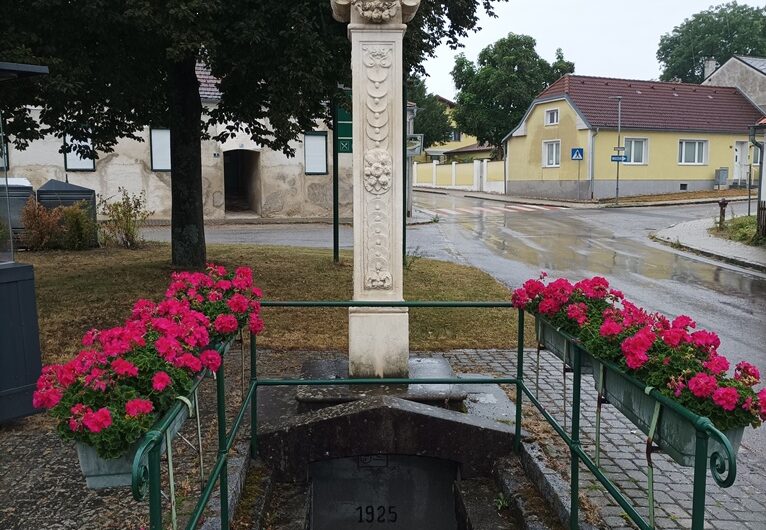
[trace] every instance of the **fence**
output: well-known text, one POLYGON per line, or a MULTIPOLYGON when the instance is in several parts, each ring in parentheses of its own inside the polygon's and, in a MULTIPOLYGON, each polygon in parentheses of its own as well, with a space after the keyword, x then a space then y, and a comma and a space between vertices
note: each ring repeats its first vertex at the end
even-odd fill
MULTIPOLYGON (((246 415, 250 415, 250 456, 255 457, 258 453, 257 391, 259 387, 281 386, 466 384, 462 378, 429 378, 425 379, 395 378, 319 379, 257 379, 258 354, 255 335, 250 336, 250 378, 246 394, 231 426, 227 430, 225 402, 226 394, 224 364, 216 371, 218 455, 186 526, 187 530, 197 528, 217 481, 220 493, 220 525, 223 530, 229 529, 227 464, 229 452, 246 415)), ((570 433, 557 421, 536 398, 533 388, 527 386, 524 375, 524 335, 525 313, 518 309, 517 375, 512 378, 471 378, 470 384, 514 384, 516 401, 514 449, 521 451, 522 403, 526 396, 570 449, 570 487, 571 499, 569 529, 579 528, 579 475, 581 463, 592 473, 641 530, 652 530, 653 526, 643 518, 582 447, 580 437, 582 360, 579 348, 573 348, 571 366, 573 377, 570 433)), ((706 498, 706 478, 708 466, 715 481, 720 487, 731 487, 736 477, 736 458, 727 439, 707 418, 696 415, 652 389, 652 397, 692 422, 696 431, 696 456, 694 466, 692 518, 692 530, 703 530, 706 498), (712 436, 723 446, 726 456, 714 452, 708 463, 708 442, 712 436)), ((184 405, 179 402, 141 439, 134 461, 132 490, 135 500, 143 500, 149 494, 150 530, 163 529, 161 478, 161 444, 166 432, 184 405)), ((413 308, 503 308, 513 310, 510 302, 422 302, 308 301, 263 301, 262 307, 300 308, 400 307, 413 308)), ((630 378, 631 383, 644 388, 640 382, 630 378)), ((605 363, 608 369, 616 369, 609 363, 605 363)), ((222 351, 229 346, 220 346, 222 351)))
POLYGON ((414 163, 414 186, 501 193, 505 193, 505 178, 504 161, 476 160, 472 162, 462 163, 453 162, 445 164, 441 164, 435 161, 431 163, 414 163))

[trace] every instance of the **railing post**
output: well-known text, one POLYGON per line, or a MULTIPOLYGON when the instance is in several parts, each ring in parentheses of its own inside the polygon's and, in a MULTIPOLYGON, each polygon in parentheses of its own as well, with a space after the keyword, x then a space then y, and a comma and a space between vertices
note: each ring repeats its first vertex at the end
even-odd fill
POLYGON ((250 458, 256 458, 258 451, 257 428, 257 397, 258 393, 257 380, 257 354, 256 335, 251 332, 250 337, 250 377, 251 385, 255 384, 251 404, 251 421, 250 458))
POLYGON ((226 445, 227 434, 226 419, 225 386, 224 367, 223 362, 216 373, 217 391, 218 439, 218 450, 219 458, 224 459, 219 478, 220 494, 220 510, 221 530, 229 530, 228 495, 228 469, 226 445))
POLYGON ((517 371, 516 394, 516 406, 515 435, 514 444, 516 452, 520 452, 521 447, 522 403, 523 391, 522 392, 523 376, 524 350, 524 332, 525 328, 524 321, 525 314, 523 309, 518 309, 517 358, 517 371))
POLYGON ((692 530, 703 530, 705 517, 706 489, 706 484, 708 455, 708 434, 700 430, 696 430, 696 439, 693 490, 692 519, 692 530))
POLYGON ((150 530, 163 530, 162 513, 161 484, 161 456, 160 452, 161 446, 160 442, 157 442, 150 451, 148 458, 149 480, 149 498, 150 530))
POLYGON ((571 440, 572 444, 570 448, 571 460, 571 465, 570 476, 571 480, 570 487, 571 500, 570 513, 570 530, 577 530, 579 527, 579 457, 577 451, 580 447, 579 431, 580 427, 581 367, 581 352, 579 348, 572 348, 573 352, 573 381, 572 390, 573 394, 572 401, 571 434, 571 440))

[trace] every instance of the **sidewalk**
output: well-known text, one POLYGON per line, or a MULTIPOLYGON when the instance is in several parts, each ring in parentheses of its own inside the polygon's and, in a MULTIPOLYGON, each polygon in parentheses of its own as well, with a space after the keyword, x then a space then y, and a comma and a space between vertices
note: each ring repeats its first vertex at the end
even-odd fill
MULTIPOLYGON (((703 204, 718 203, 718 198, 671 200, 644 202, 623 202, 618 205, 585 200, 579 201, 573 200, 532 198, 498 194, 494 193, 432 188, 415 187, 414 191, 434 194, 494 201, 515 204, 526 204, 546 206, 560 206, 575 209, 633 208, 646 207, 703 204)), ((747 195, 739 197, 726 197, 729 202, 747 201, 747 195)))
POLYGON ((713 236, 707 230, 713 226, 714 220, 708 218, 680 223, 654 233, 650 237, 658 241, 680 248, 744 267, 755 269, 766 273, 766 248, 750 246, 745 244, 713 236))

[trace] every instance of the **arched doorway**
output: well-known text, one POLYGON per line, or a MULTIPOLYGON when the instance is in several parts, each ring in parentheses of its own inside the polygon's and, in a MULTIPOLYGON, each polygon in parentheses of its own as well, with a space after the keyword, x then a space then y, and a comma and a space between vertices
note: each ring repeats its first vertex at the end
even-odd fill
POLYGON ((261 214, 261 185, 259 171, 259 152, 246 149, 224 151, 224 175, 225 209, 227 213, 240 212, 253 212, 257 214, 261 214))

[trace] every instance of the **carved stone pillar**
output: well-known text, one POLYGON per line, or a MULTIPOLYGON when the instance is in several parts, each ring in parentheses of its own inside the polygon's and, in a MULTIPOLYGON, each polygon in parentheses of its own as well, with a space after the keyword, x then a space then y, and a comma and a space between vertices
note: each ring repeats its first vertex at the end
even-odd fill
MULTIPOLYGON (((403 108, 402 83, 403 75, 402 42, 407 23, 415 14, 421 0, 330 0, 337 21, 350 22, 348 30, 352 45, 353 148, 354 268, 354 300, 403 301, 402 241, 404 180, 403 175, 403 108)), ((349 372, 352 377, 398 377, 408 375, 409 343, 408 311, 403 308, 351 308, 349 312, 349 372)))

